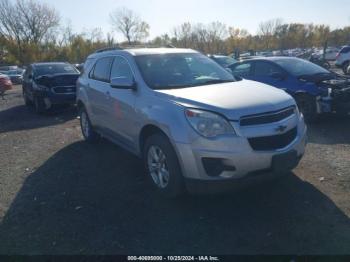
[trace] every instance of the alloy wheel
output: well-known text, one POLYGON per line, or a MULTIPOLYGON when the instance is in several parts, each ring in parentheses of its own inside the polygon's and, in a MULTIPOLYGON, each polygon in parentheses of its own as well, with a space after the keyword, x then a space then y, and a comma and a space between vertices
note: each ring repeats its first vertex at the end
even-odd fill
POLYGON ((160 147, 156 146, 151 146, 148 151, 147 158, 148 169, 149 173, 151 176, 153 181, 159 188, 163 189, 167 187, 169 183, 170 176, 168 168, 166 156, 160 147))

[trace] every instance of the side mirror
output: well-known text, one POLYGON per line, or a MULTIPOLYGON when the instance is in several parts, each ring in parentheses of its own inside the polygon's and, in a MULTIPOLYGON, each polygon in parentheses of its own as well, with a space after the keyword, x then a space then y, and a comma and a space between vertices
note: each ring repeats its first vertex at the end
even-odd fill
POLYGON ((134 79, 132 79, 125 77, 118 77, 111 79, 111 80, 110 84, 112 88, 121 89, 128 89, 136 91, 137 87, 137 85, 134 79))
POLYGON ((284 80, 286 78, 286 74, 285 76, 284 74, 279 72, 276 72, 269 75, 271 78, 272 78, 280 80, 284 80))
POLYGON ((242 81, 243 79, 244 78, 238 75, 233 75, 236 80, 238 81, 242 81))

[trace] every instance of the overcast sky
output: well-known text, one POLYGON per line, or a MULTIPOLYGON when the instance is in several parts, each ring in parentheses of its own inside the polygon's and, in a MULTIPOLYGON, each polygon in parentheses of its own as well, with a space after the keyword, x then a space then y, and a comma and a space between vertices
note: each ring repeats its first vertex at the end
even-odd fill
POLYGON ((80 31, 86 29, 99 27, 106 33, 111 31, 111 27, 108 18, 111 11, 119 7, 126 7, 133 10, 139 14, 144 20, 150 24, 151 30, 151 38, 164 33, 170 32, 173 27, 184 22, 195 22, 208 23, 214 21, 220 21, 231 26, 247 29, 250 33, 255 34, 260 22, 274 18, 282 18, 284 22, 319 23, 327 24, 334 28, 342 27, 346 25, 350 25, 350 0, 240 0, 146 0, 95 0, 91 1, 83 0, 40 0, 49 4, 54 7, 60 12, 63 22, 70 21, 75 31, 80 31))

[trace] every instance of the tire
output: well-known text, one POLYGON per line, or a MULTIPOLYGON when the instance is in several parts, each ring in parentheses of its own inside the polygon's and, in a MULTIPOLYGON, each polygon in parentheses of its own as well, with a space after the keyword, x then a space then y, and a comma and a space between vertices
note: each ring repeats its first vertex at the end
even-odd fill
POLYGON ((323 67, 328 70, 332 67, 331 66, 329 62, 325 61, 323 64, 323 67))
POLYGON ((184 180, 179 163, 176 153, 168 138, 164 134, 158 133, 149 137, 146 141, 143 152, 143 159, 147 175, 153 186, 157 189, 159 193, 167 197, 172 198, 180 196, 185 193, 185 185, 184 180), (158 155, 158 159, 160 158, 163 160, 157 161, 155 155, 158 155))
POLYGON ((85 108, 83 107, 81 107, 79 111, 80 120, 80 124, 82 133, 85 140, 86 141, 90 143, 94 143, 98 142, 99 138, 100 138, 99 134, 95 132, 92 125, 85 108))
POLYGON ((33 103, 28 97, 25 91, 23 89, 23 96, 24 102, 26 106, 32 106, 33 104, 33 103))
POLYGON ((318 117, 316 101, 316 98, 312 96, 305 94, 300 94, 295 97, 296 102, 301 113, 303 113, 305 121, 309 123, 317 121, 318 117))
POLYGON ((344 73, 345 74, 349 73, 347 72, 348 70, 349 65, 350 67, 350 62, 348 61, 344 63, 342 69, 344 73))
POLYGON ((38 114, 42 114, 46 112, 46 109, 45 104, 42 98, 34 96, 34 102, 35 112, 38 114))

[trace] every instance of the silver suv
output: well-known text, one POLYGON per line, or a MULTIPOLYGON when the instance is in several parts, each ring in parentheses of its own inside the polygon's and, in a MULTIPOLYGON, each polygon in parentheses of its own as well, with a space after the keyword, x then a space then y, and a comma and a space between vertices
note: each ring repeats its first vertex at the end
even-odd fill
POLYGON ((170 48, 145 48, 143 49, 130 49, 100 50, 88 57, 82 74, 78 81, 77 102, 79 109, 82 132, 85 139, 92 142, 102 136, 137 155, 143 159, 149 178, 159 191, 171 196, 175 196, 183 192, 189 182, 204 180, 208 182, 222 181, 226 183, 251 176, 261 171, 271 171, 275 174, 281 174, 296 167, 303 155, 306 143, 306 128, 302 114, 300 114, 293 98, 283 91, 261 83, 234 78, 231 74, 209 58, 193 50, 170 48))

